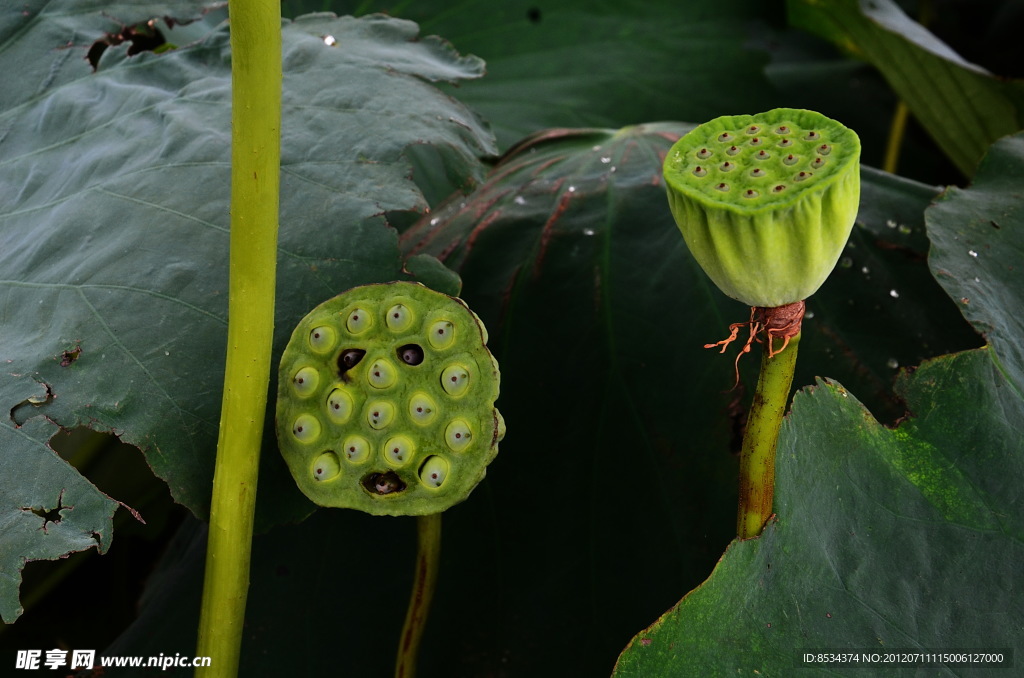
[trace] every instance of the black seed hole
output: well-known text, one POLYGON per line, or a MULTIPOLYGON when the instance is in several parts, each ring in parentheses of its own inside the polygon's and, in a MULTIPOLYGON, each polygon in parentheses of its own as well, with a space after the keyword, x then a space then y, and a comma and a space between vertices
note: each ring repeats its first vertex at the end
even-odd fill
POLYGON ((366 490, 372 494, 381 495, 386 495, 404 491, 407 486, 399 477, 396 473, 390 471, 385 473, 371 473, 365 476, 362 480, 362 484, 366 490))
POLYGON ((423 349, 418 344, 408 344, 402 346, 397 349, 397 354, 400 360, 405 363, 412 366, 418 365, 422 363, 424 359, 423 349))
POLYGON ((338 374, 347 382, 348 378, 345 373, 357 365, 365 355, 366 351, 362 349, 353 348, 342 351, 337 361, 338 369, 338 374))

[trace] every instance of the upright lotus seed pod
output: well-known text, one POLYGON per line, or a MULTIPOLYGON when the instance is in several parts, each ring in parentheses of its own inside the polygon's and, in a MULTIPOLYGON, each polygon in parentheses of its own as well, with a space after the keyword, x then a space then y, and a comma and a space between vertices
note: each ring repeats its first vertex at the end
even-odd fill
POLYGON ((280 363, 276 421, 280 449, 300 489, 315 503, 325 506, 354 508, 376 515, 433 515, 465 499, 483 477, 504 433, 504 423, 494 404, 499 392, 498 365, 486 347, 486 332, 478 317, 462 302, 414 283, 396 282, 354 288, 316 307, 296 326, 280 363))
POLYGON ((736 358, 736 380, 739 384, 738 362, 755 340, 766 344, 756 391, 749 414, 740 457, 740 484, 737 532, 741 539, 758 536, 773 509, 774 463, 778 435, 791 388, 806 299, 818 289, 835 266, 852 229, 859 206, 859 139, 853 131, 817 112, 794 109, 777 109, 756 115, 722 116, 695 128, 671 147, 663 165, 671 211, 688 247, 701 267, 725 294, 752 306, 749 322, 732 324, 729 338, 706 346, 727 348, 742 327, 749 326, 749 337, 736 358))
POLYGON ((688 247, 705 272, 725 294, 752 307, 773 308, 804 300, 818 289, 836 265, 854 223, 859 203, 860 180, 859 169, 860 143, 854 131, 814 111, 781 108, 756 115, 723 116, 698 126, 679 140, 666 155, 664 171, 672 213, 688 247))

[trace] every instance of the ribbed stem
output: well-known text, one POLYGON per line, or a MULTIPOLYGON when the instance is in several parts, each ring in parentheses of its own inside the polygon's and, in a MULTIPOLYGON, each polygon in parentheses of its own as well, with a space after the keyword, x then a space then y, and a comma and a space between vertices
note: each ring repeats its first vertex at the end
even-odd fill
POLYGON ((415 678, 418 650, 436 585, 441 541, 441 513, 417 517, 418 545, 417 562, 412 592, 401 636, 397 657, 395 674, 396 678, 415 678))
POLYGON ((233 678, 238 672, 247 591, 257 476, 271 366, 278 225, 282 64, 280 3, 276 0, 229 0, 232 58, 232 121, 230 242, 227 357, 211 510, 197 655, 211 658, 211 666, 195 671, 199 678, 233 678))
MULTIPOLYGON (((758 536, 772 513, 776 448, 781 425, 787 406, 794 373, 800 334, 791 337, 787 347, 771 357, 767 346, 763 353, 759 377, 748 420, 741 451, 739 501, 737 528, 739 538, 743 539, 758 536)), ((776 337, 773 345, 777 351, 784 341, 776 337)))

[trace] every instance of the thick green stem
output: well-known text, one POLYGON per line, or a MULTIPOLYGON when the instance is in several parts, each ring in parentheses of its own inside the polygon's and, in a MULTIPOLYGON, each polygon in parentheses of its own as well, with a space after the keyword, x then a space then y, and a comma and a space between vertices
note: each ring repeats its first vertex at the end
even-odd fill
POLYGON ((417 517, 418 543, 417 563, 412 592, 401 636, 397 657, 395 674, 396 678, 413 678, 415 674, 419 647, 436 584, 441 543, 441 513, 417 517))
POLYGON ((282 69, 280 3, 276 0, 230 0, 232 63, 232 99, 231 208, 227 356, 212 502, 197 655, 211 657, 211 666, 195 671, 200 678, 237 676, 248 584, 251 543, 258 467, 271 366, 278 224, 282 69))
MULTIPOLYGON (((783 417, 787 406, 794 372, 800 333, 790 339, 787 347, 770 358, 767 346, 763 354, 757 386, 748 420, 741 453, 740 470, 739 508, 737 522, 738 537, 742 539, 758 536, 772 513, 776 446, 783 417)), ((783 340, 776 338, 775 342, 781 346, 783 340)))

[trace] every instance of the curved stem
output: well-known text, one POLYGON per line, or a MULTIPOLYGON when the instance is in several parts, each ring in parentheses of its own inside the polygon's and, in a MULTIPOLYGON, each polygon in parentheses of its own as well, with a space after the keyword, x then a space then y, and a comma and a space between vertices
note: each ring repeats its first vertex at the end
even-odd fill
POLYGON ((227 356, 211 510, 197 655, 211 658, 211 666, 195 671, 200 678, 237 676, 247 592, 258 466, 270 377, 273 330, 279 198, 282 61, 280 3, 276 0, 230 0, 232 67, 232 134, 229 281, 227 356))
POLYGON ((893 114, 883 167, 886 172, 892 173, 896 173, 904 134, 906 128, 909 112, 909 108, 904 100, 900 100, 893 114))
MULTIPOLYGON (((757 386, 748 420, 741 453, 739 503, 737 530, 740 539, 758 536, 772 513, 776 444, 788 402, 794 371, 800 337, 799 333, 790 339, 787 347, 771 356, 767 346, 764 351, 757 386)), ((782 339, 768 339, 781 345, 782 339)))
POLYGON ((412 592, 401 636, 397 657, 395 674, 396 678, 414 678, 419 647, 436 584, 441 543, 441 513, 417 517, 418 547, 417 562, 412 592))

